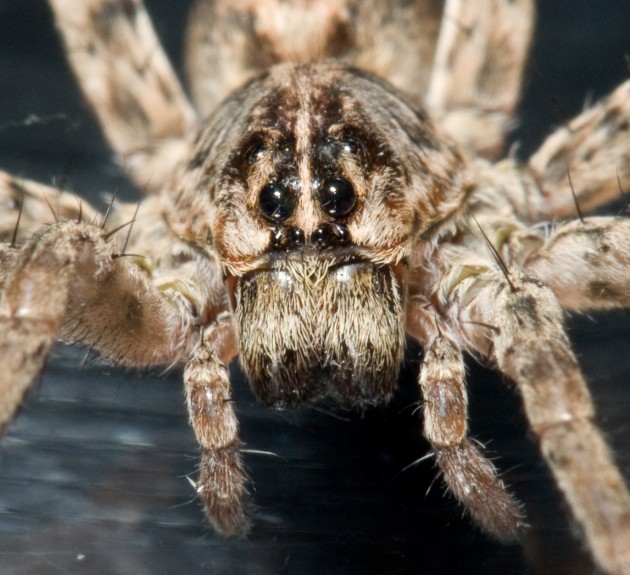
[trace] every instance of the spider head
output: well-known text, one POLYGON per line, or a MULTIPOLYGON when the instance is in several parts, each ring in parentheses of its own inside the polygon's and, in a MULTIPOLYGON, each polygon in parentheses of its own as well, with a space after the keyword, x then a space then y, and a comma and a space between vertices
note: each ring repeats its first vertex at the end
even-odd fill
POLYGON ((275 405, 298 404, 327 394, 356 403, 371 403, 392 393, 404 347, 405 270, 418 239, 446 217, 458 193, 450 178, 459 156, 437 133, 423 110, 413 105, 392 87, 368 74, 329 62, 301 66, 279 65, 247 85, 222 104, 199 134, 184 183, 179 190, 171 222, 218 256, 225 272, 240 341, 242 364, 261 400, 275 405))

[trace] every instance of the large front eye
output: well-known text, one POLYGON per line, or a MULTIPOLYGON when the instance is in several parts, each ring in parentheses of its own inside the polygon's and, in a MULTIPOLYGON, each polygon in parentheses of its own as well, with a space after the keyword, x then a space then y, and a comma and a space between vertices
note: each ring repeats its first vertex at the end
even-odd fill
POLYGON ((348 215, 354 207, 357 199, 355 189, 349 181, 343 178, 332 178, 326 180, 322 185, 319 191, 319 198, 322 210, 329 215, 335 217, 343 217, 348 215))
POLYGON ((275 182, 264 186, 260 192, 259 197, 259 208, 262 215, 270 221, 278 223, 283 222, 290 217, 295 207, 296 199, 295 195, 283 184, 275 182))

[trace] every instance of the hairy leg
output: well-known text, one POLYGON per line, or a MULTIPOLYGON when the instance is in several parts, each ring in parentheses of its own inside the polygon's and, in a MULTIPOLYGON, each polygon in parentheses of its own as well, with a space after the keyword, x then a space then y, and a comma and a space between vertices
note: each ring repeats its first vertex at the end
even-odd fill
POLYGON ((0 426, 5 426, 12 417, 28 387, 41 371, 54 341, 59 337, 69 342, 81 341, 95 349, 104 357, 122 365, 137 366, 171 363, 190 347, 197 335, 189 330, 190 319, 172 297, 152 284, 149 277, 131 257, 122 257, 111 234, 94 225, 75 221, 62 221, 44 227, 19 248, 5 244, 0 249, 1 261, 11 267, 3 272, 5 278, 0 300, 0 355, 3 365, 0 378, 0 426))
POLYGON ((625 307, 630 307, 630 220, 610 217, 599 217, 575 221, 557 228, 541 248, 530 255, 523 266, 525 271, 542 280, 552 289, 563 308, 577 311, 625 307))
POLYGON ((332 58, 374 73, 392 83, 420 101, 424 98, 436 44, 440 18, 440 3, 424 0, 411 1, 403 0, 293 0, 289 2, 276 0, 197 0, 190 15, 187 39, 187 70, 194 101, 203 116, 212 112, 229 93, 273 65, 281 62, 306 63, 327 58, 332 58))
POLYGON ((204 505, 205 512, 217 532, 227 536, 243 535, 248 525, 245 513, 245 499, 247 494, 245 486, 246 477, 241 459, 238 432, 238 422, 233 409, 227 366, 230 360, 238 351, 231 322, 227 316, 224 321, 220 321, 204 333, 203 338, 196 348, 184 372, 185 389, 190 420, 201 448, 200 474, 195 488, 204 505))
POLYGON ((539 440, 542 452, 579 525, 596 560, 609 574, 630 575, 630 496, 605 442, 593 421, 594 413, 589 393, 563 327, 563 312, 551 290, 539 280, 526 276, 510 276, 509 280, 494 272, 463 280, 455 289, 450 304, 452 321, 459 325, 471 349, 494 360, 502 371, 514 380, 520 389, 528 419, 539 440))
POLYGON ((480 154, 492 157, 500 154, 511 116, 520 95, 521 81, 529 49, 534 23, 534 6, 532 0, 484 0, 480 2, 466 2, 462 0, 446 0, 432 75, 427 96, 427 103, 433 113, 437 115, 448 132, 480 154))
POLYGON ((49 0, 64 42, 69 61, 84 95, 97 115, 103 130, 113 149, 125 163, 127 169, 141 189, 159 189, 170 173, 174 165, 185 155, 187 148, 184 137, 195 124, 196 116, 159 42, 145 8, 141 0, 49 0))
POLYGON ((468 437, 467 412, 467 396, 465 386, 465 367, 461 350, 437 325, 438 319, 420 305, 414 303, 408 313, 408 330, 422 341, 425 352, 425 356, 420 374, 420 385, 422 390, 424 413, 424 434, 434 449, 437 464, 448 488, 470 513, 475 521, 486 531, 503 540, 515 539, 523 525, 523 519, 520 506, 507 491, 502 481, 498 478, 495 466, 484 456, 480 447, 468 437))
POLYGON ((613 200, 622 198, 630 189, 630 80, 619 86, 608 96, 550 135, 526 165, 521 165, 511 157, 494 165, 481 160, 471 161, 469 180, 479 191, 475 194, 476 198, 483 197, 488 200, 474 207, 475 215, 492 211, 496 214, 504 210, 513 212, 527 223, 532 224, 546 219, 573 218, 613 200))
POLYGON ((6 172, 0 171, 0 230, 0 240, 6 242, 19 241, 24 238, 29 237, 43 225, 58 219, 68 219, 83 220, 93 222, 97 222, 97 212, 87 203, 73 194, 58 189, 38 182, 16 177, 6 172))
POLYGON ((612 93, 578 116, 548 137, 540 148, 529 160, 529 168, 536 179, 547 204, 550 217, 576 217, 575 196, 581 210, 585 212, 621 196, 624 191, 630 190, 630 79, 615 89, 612 93))

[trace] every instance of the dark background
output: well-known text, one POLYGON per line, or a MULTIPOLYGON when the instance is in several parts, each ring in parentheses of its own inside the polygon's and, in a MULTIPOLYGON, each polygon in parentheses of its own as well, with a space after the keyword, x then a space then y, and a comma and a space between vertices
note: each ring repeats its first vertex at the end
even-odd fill
MULTIPOLYGON (((517 395, 498 376, 469 362, 472 433, 489 447, 510 486, 525 503, 531 528, 522 545, 499 545, 477 530, 443 491, 430 461, 404 469, 427 452, 414 406, 420 350, 411 348, 401 379, 401 390, 392 405, 360 414, 335 412, 327 408, 278 413, 260 408, 235 370, 235 393, 244 441, 252 452, 245 455, 255 499, 254 527, 246 540, 222 540, 209 530, 185 476, 194 476, 198 450, 184 410, 180 371, 139 375, 100 365, 92 357, 83 365, 84 352, 60 347, 0 446, 0 574, 240 574, 307 575, 319 573, 352 574, 515 574, 586 575, 596 571, 578 541, 525 423, 517 395)), ((64 61, 43 0, 0 0, 0 168, 49 183, 62 180, 78 193, 96 199, 114 191, 120 174, 91 115, 82 103, 64 61)), ((514 136, 523 155, 536 148, 546 133, 627 78, 630 49, 630 1, 557 0, 541 4, 537 37, 520 116, 523 121, 514 136)), ((630 312, 618 312, 569 319, 571 334, 596 400, 599 422, 613 445, 625 476, 630 479, 630 355, 630 312)), ((147 1, 156 26, 175 62, 179 64, 181 33, 188 1, 147 1)), ((135 191, 125 184, 122 193, 131 199, 135 191)))

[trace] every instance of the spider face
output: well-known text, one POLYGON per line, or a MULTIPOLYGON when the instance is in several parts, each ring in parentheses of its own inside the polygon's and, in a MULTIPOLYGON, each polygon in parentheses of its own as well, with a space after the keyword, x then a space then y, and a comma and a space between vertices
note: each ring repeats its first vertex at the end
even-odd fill
POLYGON ((480 445, 468 435, 464 351, 492 363, 517 384, 530 425, 599 565, 615 575, 626 575, 630 568, 630 495, 596 426, 589 393, 563 327, 563 307, 575 311, 630 306, 628 261, 630 228, 627 218, 586 218, 559 224, 546 236, 536 224, 572 216, 576 204, 591 208, 606 202, 628 186, 630 83, 623 84, 606 99, 549 138, 524 167, 512 156, 494 164, 486 157, 501 150, 517 97, 532 30, 533 5, 530 0, 446 1, 442 14, 435 2, 358 0, 264 1, 199 0, 190 23, 188 57, 196 109, 188 100, 159 45, 141 1, 51 0, 71 64, 116 153, 127 161, 134 181, 154 193, 138 207, 118 206, 102 218, 54 188, 46 194, 59 209, 59 222, 42 226, 40 188, 0 173, 0 189, 15 212, 17 193, 28 196, 19 230, 4 229, 7 242, 0 250, 0 341, 5 368, 0 375, 0 427, 15 413, 24 392, 42 368, 55 337, 92 346, 107 359, 133 368, 187 361, 183 375, 188 412, 202 451, 196 490, 215 529, 225 535, 243 534, 247 528, 245 476, 227 366, 237 356, 262 402, 277 407, 299 405, 326 396, 360 407, 388 398, 395 386, 406 334, 418 340, 424 351, 418 383, 422 393, 424 433, 447 487, 486 531, 506 541, 519 535, 524 515, 480 445), (116 234, 134 223, 126 241, 116 234), (425 100, 435 122, 418 102, 425 100))
POLYGON ((353 248, 366 261, 390 265, 406 259, 416 238, 448 215, 448 205, 462 195, 454 175, 462 160, 457 151, 439 134, 422 108, 413 104, 386 82, 363 72, 328 61, 305 66, 277 65, 235 93, 220 106, 197 135, 189 169, 195 176, 194 190, 176 190, 173 213, 167 214, 171 223, 201 243, 209 236, 228 275, 237 277, 267 264, 268 257, 277 257, 280 252, 307 250, 313 247, 323 251, 353 248), (419 219, 417 201, 431 208, 419 219), (188 216, 191 209, 196 212, 194 220, 188 216))
POLYGON ((198 138, 193 163, 198 175, 194 196, 178 195, 172 219, 191 211, 182 207, 192 205, 196 214, 208 213, 207 229, 200 229, 198 217, 189 223, 188 233, 199 238, 210 236, 225 271, 241 348, 241 362, 253 388, 264 402, 279 406, 298 404, 329 394, 344 402, 372 403, 392 394, 403 353, 407 258, 416 237, 436 225, 444 215, 443 204, 460 193, 453 177, 428 166, 434 158, 456 164, 459 158, 437 134, 425 111, 409 102, 389 84, 365 73, 329 61, 297 67, 285 64, 274 67, 223 102, 198 138), (422 201, 432 208, 421 221, 412 203, 422 201))
MULTIPOLYGON (((393 149, 381 123, 373 118, 376 101, 386 91, 370 79, 339 66, 332 64, 300 67, 278 66, 227 101, 223 107, 230 109, 244 101, 252 103, 242 111, 242 132, 221 172, 220 184, 209 192, 216 195, 216 212, 211 230, 226 271, 241 345, 241 361, 253 388, 264 402, 279 406, 303 403, 329 394, 345 402, 371 403, 390 396, 395 384, 404 344, 404 258, 414 224, 406 192, 409 174, 402 151, 393 149), (236 253, 234 247, 244 245, 243 236, 263 239, 250 244, 251 251, 236 253), (375 220, 382 222, 384 234, 373 234, 375 220), (321 322, 322 314, 335 320, 321 322), (373 93, 365 95, 366 83, 373 93)), ((215 140, 206 152, 209 159, 224 143, 215 140)), ((220 110, 215 114, 219 122, 233 116, 220 110)), ((409 149, 413 146, 404 129, 398 128, 409 149)), ((213 125, 211 134, 225 132, 213 125)))

